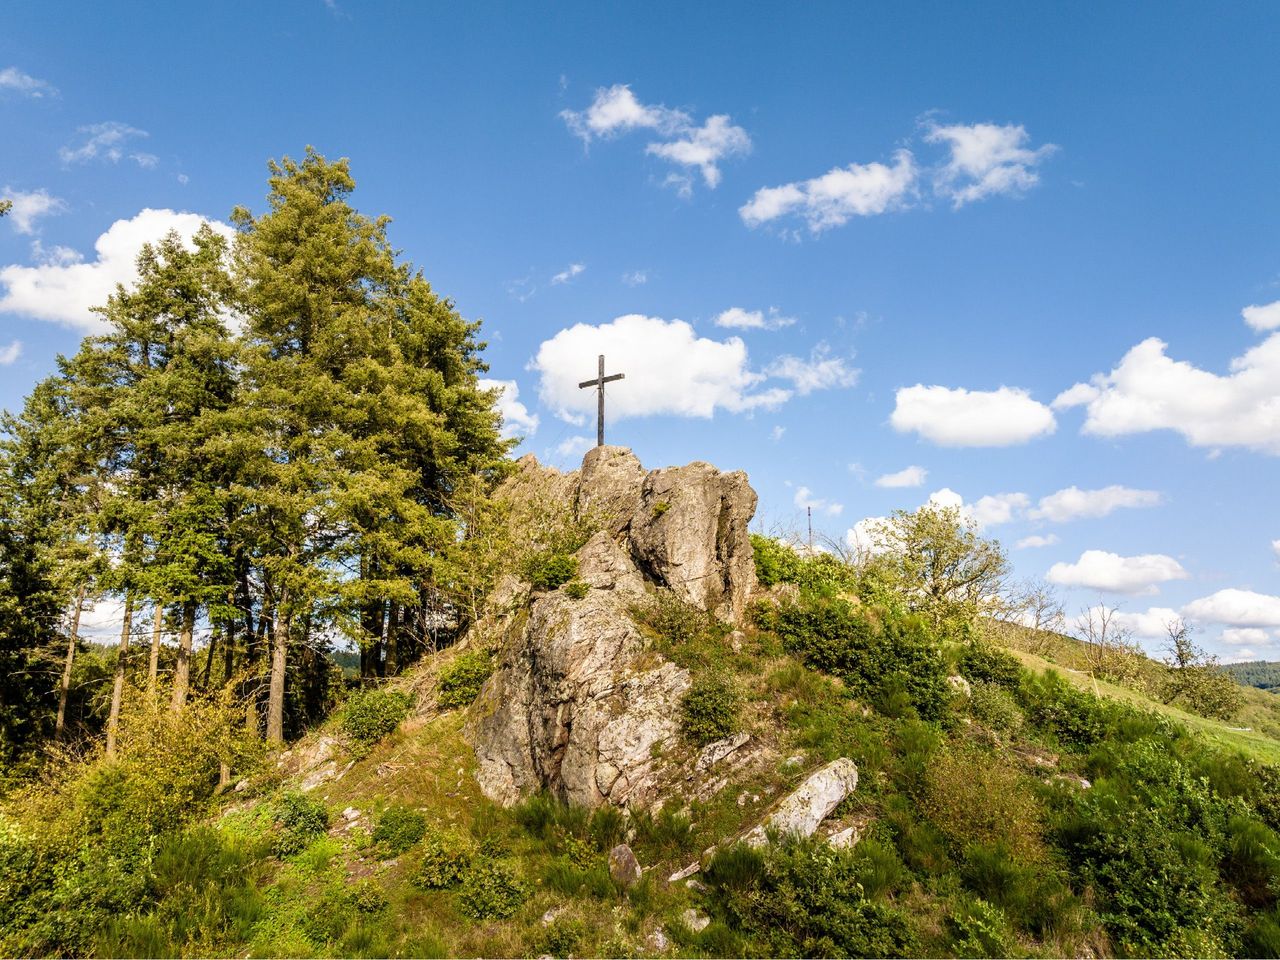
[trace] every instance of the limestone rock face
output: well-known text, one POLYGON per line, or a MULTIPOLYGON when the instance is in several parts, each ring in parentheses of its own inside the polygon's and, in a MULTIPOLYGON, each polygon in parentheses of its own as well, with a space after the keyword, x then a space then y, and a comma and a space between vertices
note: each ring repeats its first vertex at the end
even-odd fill
POLYGON ((741 615, 756 581, 748 528, 757 500, 743 472, 723 474, 705 462, 647 473, 629 449, 599 446, 586 454, 581 471, 563 475, 526 456, 497 493, 510 504, 513 516, 530 519, 530 538, 536 543, 549 515, 569 516, 595 526, 598 532, 577 552, 578 578, 589 587, 584 598, 574 599, 563 590, 523 593, 517 584, 502 583, 495 599, 506 603, 502 630, 489 630, 500 642, 498 665, 471 709, 465 731, 477 754, 479 783, 487 796, 508 805, 537 790, 547 790, 570 803, 590 806, 647 804, 655 799, 662 747, 677 735, 680 698, 690 686, 688 673, 655 653, 630 618, 630 609, 652 587, 667 588, 689 603, 729 620, 741 615))
POLYGON ((709 464, 697 462, 681 467, 656 470, 646 476, 630 529, 633 553, 641 567, 656 583, 669 588, 687 602, 728 619, 737 619, 744 611, 755 582, 753 556, 747 529, 758 501, 743 472, 722 474, 709 464))
POLYGON ((743 838, 749 845, 758 846, 767 842, 766 829, 772 829, 784 834, 792 833, 807 837, 813 834, 821 823, 849 793, 855 789, 858 781, 857 767, 852 760, 842 757, 826 765, 812 774, 791 794, 782 801, 767 818, 743 838))

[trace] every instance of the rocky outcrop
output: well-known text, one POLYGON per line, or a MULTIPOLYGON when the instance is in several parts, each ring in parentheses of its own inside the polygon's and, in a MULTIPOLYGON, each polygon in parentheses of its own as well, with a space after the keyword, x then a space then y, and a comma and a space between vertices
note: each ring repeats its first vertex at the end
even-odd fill
POLYGON ((792 793, 785 798, 764 821, 743 838, 748 845, 759 846, 767 842, 767 832, 771 830, 781 834, 795 834, 806 837, 812 835, 822 822, 857 785, 858 773, 853 760, 841 757, 813 773, 792 793))
POLYGON ((677 734, 678 702, 691 683, 687 672, 657 655, 631 620, 631 609, 651 588, 667 588, 687 602, 729 620, 742 614, 755 581, 748 528, 757 500, 743 473, 723 474, 706 463, 646 472, 629 449, 599 446, 587 454, 581 470, 567 475, 542 467, 528 456, 499 490, 517 524, 528 524, 528 539, 538 544, 542 533, 567 517, 598 530, 577 553, 579 579, 589 587, 584 597, 561 590, 531 593, 505 582, 501 587, 502 624, 486 623, 488 643, 500 643, 498 666, 471 709, 465 732, 478 758, 477 778, 485 794, 507 805, 536 790, 547 790, 575 805, 646 805, 655 798, 659 774, 657 758, 677 734))

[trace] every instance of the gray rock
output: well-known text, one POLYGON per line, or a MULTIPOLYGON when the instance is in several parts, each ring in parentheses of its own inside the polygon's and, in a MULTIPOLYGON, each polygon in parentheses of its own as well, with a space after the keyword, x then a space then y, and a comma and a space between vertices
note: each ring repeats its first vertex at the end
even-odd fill
POLYGON ((668 877, 668 883, 675 883, 692 876, 701 870, 701 861, 695 861, 668 877))
POLYGON ((952 675, 947 677, 947 682, 955 693, 969 699, 972 695, 972 688, 968 680, 961 676, 957 675, 952 675))
POLYGON ((711 922, 710 917, 694 908, 687 908, 681 915, 681 919, 688 928, 696 933, 700 932, 706 928, 711 922))
POLYGON ((705 772, 721 761, 733 754, 751 740, 750 735, 745 733, 737 733, 713 742, 704 747, 695 763, 695 771, 700 772, 705 772))
POLYGON ((660 953, 665 951, 669 945, 669 940, 662 927, 658 927, 651 932, 646 939, 645 943, 647 948, 652 951, 660 953))
POLYGON ((767 830, 773 830, 781 834, 796 834, 807 837, 813 834, 822 822, 848 794, 856 788, 858 777, 856 765, 849 758, 839 758, 811 774, 797 789, 781 801, 763 822, 748 833, 743 839, 751 846, 761 846, 767 842, 767 830))
POLYGON ((833 847, 839 849, 849 848, 853 846, 858 842, 859 838, 858 832, 855 827, 851 826, 830 835, 827 839, 828 844, 833 847))
POLYGON ((641 880, 642 871, 637 859, 629 845, 623 843, 617 845, 610 850, 608 860, 610 874, 614 881, 628 888, 633 886, 641 880))
POLYGON ((723 474, 709 464, 697 462, 685 466, 651 471, 644 480, 640 503, 631 521, 630 532, 633 553, 644 572, 659 585, 668 587, 686 602, 732 621, 742 617, 755 582, 754 564, 748 529, 758 501, 743 472, 723 474))
POLYGON ((343 819, 349 822, 354 821, 360 818, 362 812, 358 809, 353 807, 347 807, 342 812, 343 819))
POLYGON ((576 507, 579 518, 589 518, 604 525, 604 529, 614 536, 628 528, 638 504, 646 473, 640 462, 628 448, 616 446, 597 446, 588 451, 581 466, 576 507))

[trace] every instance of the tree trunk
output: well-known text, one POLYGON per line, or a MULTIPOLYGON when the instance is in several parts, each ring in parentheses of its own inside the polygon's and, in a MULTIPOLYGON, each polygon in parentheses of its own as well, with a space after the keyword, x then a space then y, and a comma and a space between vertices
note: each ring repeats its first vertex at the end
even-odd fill
POLYGON ((158 676, 158 667, 164 612, 163 605, 158 599, 154 605, 153 625, 150 650, 148 677, 148 692, 153 698, 157 692, 158 676))
POLYGON ((74 660, 78 644, 78 632, 81 615, 86 595, 86 587, 82 585, 78 592, 63 670, 59 688, 59 698, 55 729, 55 739, 61 739, 65 728, 66 711, 74 660))
POLYGON ((171 707, 172 712, 177 713, 183 709, 188 695, 191 656, 196 606, 195 602, 188 600, 183 605, 183 613, 178 654, 175 670, 171 707))
POLYGON ((214 625, 211 629, 205 664, 201 684, 201 689, 207 691, 209 687, 211 675, 211 668, 217 646, 220 633, 220 628, 214 625))
POLYGON ((126 595, 121 636, 118 651, 109 716, 107 725, 106 748, 106 756, 113 757, 116 751, 116 740, 122 703, 127 661, 131 636, 134 593, 130 590, 126 595))
MULTIPOLYGON (((290 625, 288 613, 278 616, 271 634, 271 664, 266 735, 269 742, 276 744, 282 744, 284 740, 283 731, 283 712, 284 704, 288 638, 290 625)), ((288 596, 281 597, 280 608, 287 608, 288 596)))

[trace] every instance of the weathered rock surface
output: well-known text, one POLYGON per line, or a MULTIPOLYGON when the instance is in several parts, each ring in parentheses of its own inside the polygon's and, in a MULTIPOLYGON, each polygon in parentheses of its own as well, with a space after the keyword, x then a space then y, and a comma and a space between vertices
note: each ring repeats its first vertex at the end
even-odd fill
POLYGON ((767 830, 774 830, 781 834, 796 834, 807 837, 813 834, 822 822, 846 796, 856 788, 858 777, 857 768, 851 759, 841 757, 813 773, 792 793, 779 803, 767 818, 743 838, 749 845, 760 846, 767 842, 767 830))
POLYGON ((628 888, 633 886, 640 881, 642 873, 640 865, 634 853, 628 844, 622 843, 612 848, 608 856, 608 864, 611 877, 616 883, 628 888))
POLYGON ((703 772, 709 770, 718 763, 736 752, 750 741, 750 735, 745 733, 738 733, 712 742, 702 749, 695 764, 695 772, 703 772))
POLYGON ((535 545, 557 515, 589 523, 599 530, 578 552, 578 577, 591 588, 577 601, 561 590, 527 593, 518 582, 504 582, 494 594, 502 609, 476 626, 483 643, 498 646, 499 663, 470 712, 465 733, 478 759, 477 779, 486 795, 507 805, 536 790, 547 790, 572 804, 648 804, 656 797, 659 757, 665 744, 676 736, 679 699, 690 686, 687 672, 657 656, 630 618, 630 608, 652 587, 665 587, 689 603, 729 620, 742 615, 755 582, 748 528, 757 500, 743 472, 723 474, 705 462, 647 473, 629 449, 599 446, 586 454, 581 471, 563 475, 526 456, 497 494, 509 504, 515 525, 525 522, 535 545))

